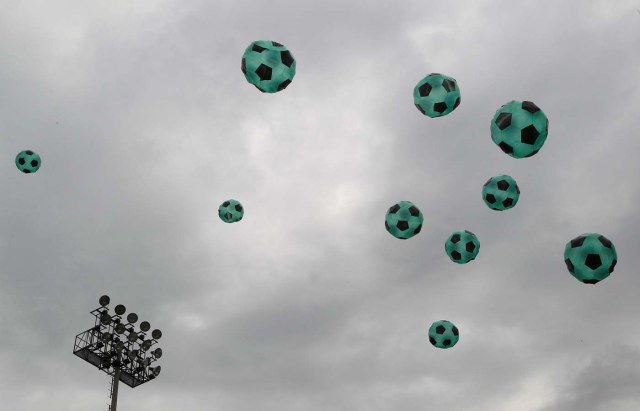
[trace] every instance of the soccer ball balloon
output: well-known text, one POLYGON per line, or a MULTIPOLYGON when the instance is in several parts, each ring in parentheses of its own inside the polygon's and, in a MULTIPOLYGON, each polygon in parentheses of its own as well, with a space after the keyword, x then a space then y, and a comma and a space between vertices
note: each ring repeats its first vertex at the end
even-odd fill
POLYGON ((503 211, 514 207, 519 200, 520 190, 515 180, 511 176, 505 175, 498 175, 500 176, 491 177, 484 185, 482 191, 482 198, 486 205, 490 208, 497 211, 503 211))
POLYGON ((461 100, 459 88, 455 79, 451 77, 437 73, 432 73, 427 76, 416 85, 413 92, 414 104, 421 113, 432 118, 439 117, 449 114, 459 105, 461 100))
POLYGON ((24 173, 34 173, 40 168, 41 164, 41 159, 39 155, 31 150, 26 150, 19 152, 15 159, 15 163, 18 169, 24 173))
POLYGON ((251 43, 245 51, 242 58, 241 69, 244 74, 247 81, 257 87, 260 91, 268 93, 274 93, 284 89, 292 82, 296 69, 296 61, 289 50, 283 45, 274 41, 259 40, 251 43))
POLYGON ((454 232, 447 240, 445 243, 445 251, 452 261, 459 264, 464 264, 475 259, 475 258, 479 252, 480 247, 480 243, 475 234, 467 230, 454 232))
POLYGON ((530 157, 536 154, 543 145, 547 137, 548 131, 548 119, 543 111, 532 102, 528 101, 517 101, 513 100, 503 106, 497 110, 491 122, 490 130, 493 142, 501 148, 503 152, 515 158, 523 158, 530 157))
POLYGON ((617 255, 616 250, 612 242, 602 235, 595 233, 586 233, 568 242, 565 247, 564 256, 565 263, 570 273, 578 280, 586 284, 595 284, 606 278, 612 273, 617 262, 617 255))
POLYGON ((389 208, 385 218, 385 228, 390 234, 399 239, 408 239, 419 233, 421 229, 423 221, 423 216, 420 210, 412 203, 408 201, 400 201, 389 208))
POLYGON ((219 216, 224 222, 229 223, 233 223, 242 220, 244 213, 243 207, 239 201, 231 199, 222 203, 219 208, 219 216))
POLYGON ((457 327, 452 323, 446 320, 439 320, 441 321, 434 322, 429 329, 428 333, 429 339, 432 345, 438 348, 447 349, 455 346, 459 339, 459 332, 457 327))

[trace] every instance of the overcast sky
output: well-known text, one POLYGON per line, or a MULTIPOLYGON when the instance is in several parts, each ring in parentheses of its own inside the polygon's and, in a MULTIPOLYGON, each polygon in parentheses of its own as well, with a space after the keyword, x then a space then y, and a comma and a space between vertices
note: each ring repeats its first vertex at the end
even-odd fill
POLYGON ((640 407, 640 213, 640 139, 640 17, 638 0, 494 1, 422 1, 270 0, 160 1, 0 0, 0 265, 0 409, 22 411, 107 410, 110 377, 72 354, 75 335, 91 327, 99 296, 106 294, 163 331, 160 377, 133 390, 121 383, 118 405, 120 411, 359 411, 386 410, 531 411, 637 411, 640 407), (539 153, 529 159, 511 159, 492 142, 488 126, 497 108, 511 100, 533 100, 549 117, 549 136, 539 153), (254 40, 274 40, 288 46, 298 65, 293 82, 281 93, 263 94, 246 81, 239 67, 244 49, 254 40), (583 285, 568 272, 562 258, 566 242, 587 231, 603 234, 615 244, 619 261, 610 277, 596 285, 583 285), (452 114, 434 120, 421 114, 413 104, 413 87, 432 71, 455 77, 461 90, 461 104, 452 114), (422 233, 406 241, 395 239, 383 228, 386 210, 401 199, 413 202, 424 214, 422 233), (502 212, 490 210, 481 199, 482 184, 499 173, 513 176, 522 191, 516 208, 502 212), (482 246, 477 258, 464 266, 451 262, 443 247, 450 233, 465 229, 475 232, 482 246), (445 318, 460 328, 459 344, 448 350, 433 348, 426 334, 431 323, 445 318), (30 148, 41 155, 43 165, 36 174, 22 174, 13 163, 17 153, 30 148), (245 207, 244 220, 230 225, 218 219, 218 205, 233 197, 245 207))

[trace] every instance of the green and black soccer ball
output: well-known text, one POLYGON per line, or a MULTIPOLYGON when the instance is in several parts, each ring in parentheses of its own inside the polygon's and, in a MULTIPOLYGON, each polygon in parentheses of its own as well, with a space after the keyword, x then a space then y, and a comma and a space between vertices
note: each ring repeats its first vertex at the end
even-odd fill
POLYGON ((460 91, 456 81, 454 78, 438 73, 432 73, 423 78, 415 87, 413 92, 414 104, 421 113, 432 118, 444 116, 450 113, 457 108, 461 100, 460 91))
POLYGON ((400 201, 389 208, 385 218, 385 227, 388 232, 396 238, 406 240, 416 235, 421 231, 423 220, 423 216, 420 210, 412 203, 408 201, 400 201))
POLYGON ((513 100, 503 106, 497 110, 491 122, 491 137, 494 143, 499 146, 501 150, 510 156, 516 158, 524 158, 533 156, 541 149, 548 135, 548 119, 544 112, 531 101, 519 101, 513 100))
POLYGON ((247 81, 252 84, 264 93, 273 93, 278 92, 286 88, 292 81, 295 75, 296 69, 296 60, 288 49, 283 45, 275 41, 259 40, 251 43, 246 49, 243 55, 241 65, 241 69, 244 74, 247 81))
POLYGON ((482 198, 485 204, 490 208, 497 211, 503 211, 514 207, 519 200, 520 190, 515 180, 510 175, 499 175, 490 178, 483 186, 482 191, 482 198))
POLYGON ((565 247, 564 256, 565 263, 570 273, 578 280, 586 284, 595 284, 606 278, 612 273, 617 262, 617 252, 612 242, 601 234, 593 233, 585 233, 568 242, 565 247))
POLYGON ((428 334, 430 343, 437 348, 447 349, 455 346, 459 339, 459 332, 457 327, 452 323, 446 320, 441 320, 433 323, 429 329, 428 334))
POLYGON ((19 152, 15 159, 15 163, 18 169, 24 173, 34 173, 40 168, 41 164, 41 159, 39 155, 31 150, 26 150, 19 152))
POLYGON ((475 259, 479 252, 480 248, 480 242, 475 234, 467 230, 455 231, 447 240, 445 243, 445 250, 450 259, 454 262, 460 264, 464 264, 475 259))
POLYGON ((221 220, 227 223, 233 223, 242 220, 244 213, 244 209, 240 202, 233 199, 229 199, 221 204, 219 207, 219 216, 221 220))

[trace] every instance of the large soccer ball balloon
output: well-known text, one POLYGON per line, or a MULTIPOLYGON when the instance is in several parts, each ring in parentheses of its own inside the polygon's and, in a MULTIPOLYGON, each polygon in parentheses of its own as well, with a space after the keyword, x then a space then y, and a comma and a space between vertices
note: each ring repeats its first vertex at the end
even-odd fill
POLYGON ((247 81, 257 87, 260 91, 268 93, 274 93, 284 89, 292 82, 296 69, 296 61, 290 51, 283 45, 274 41, 259 40, 251 43, 245 51, 242 58, 241 69, 244 74, 247 81))
POLYGON ((514 158, 521 158, 530 157, 536 154, 542 147, 547 137, 548 131, 548 120, 544 112, 532 102, 528 101, 517 101, 513 100, 497 110, 491 122, 491 136, 494 143, 499 146, 502 151, 514 158))
POLYGON ((454 232, 447 240, 445 243, 445 250, 450 259, 454 262, 460 264, 464 264, 475 259, 475 258, 479 252, 480 247, 480 243, 475 234, 467 230, 454 232))
POLYGON ((519 200, 520 190, 516 182, 511 176, 505 175, 498 175, 490 178, 484 185, 482 191, 482 198, 486 205, 490 208, 497 211, 503 211, 514 207, 519 200))
POLYGON ((606 278, 612 273, 617 262, 617 255, 616 250, 612 242, 602 235, 595 233, 585 233, 568 242, 565 247, 564 256, 565 263, 570 273, 578 280, 586 284, 595 284, 606 278))
POLYGON ((244 213, 244 209, 240 202, 234 199, 230 199, 222 203, 219 207, 219 216, 221 220, 227 223, 233 223, 242 220, 244 213))
POLYGON ((408 239, 419 233, 422 227, 423 220, 423 216, 420 210, 412 203, 408 201, 400 201, 389 208, 385 218, 385 228, 390 234, 399 239, 408 239))
POLYGON ((432 73, 427 76, 416 85, 413 92, 414 104, 421 113, 432 118, 444 116, 450 113, 459 105, 461 100, 459 88, 455 79, 451 77, 437 73, 432 73))
POLYGON ((429 339, 432 345, 438 348, 447 349, 455 346, 459 339, 459 332, 457 327, 452 323, 446 320, 439 320, 441 321, 434 322, 429 329, 428 333, 429 339))
POLYGON ((24 173, 34 173, 40 168, 41 164, 41 159, 39 155, 31 150, 26 150, 19 152, 15 159, 15 163, 18 169, 24 173))

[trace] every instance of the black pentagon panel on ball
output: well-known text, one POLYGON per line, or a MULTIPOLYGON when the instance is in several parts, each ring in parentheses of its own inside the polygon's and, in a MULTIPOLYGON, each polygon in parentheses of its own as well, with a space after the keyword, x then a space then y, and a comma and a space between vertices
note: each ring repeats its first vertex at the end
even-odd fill
POLYGON ((426 115, 426 113, 423 108, 419 105, 418 104, 414 104, 419 111, 424 115, 426 115))
POLYGON ((445 112, 447 108, 447 106, 445 102, 437 102, 439 103, 435 103, 433 107, 434 111, 441 113, 445 112))
POLYGON ((568 257, 566 260, 565 258, 565 263, 567 267, 569 272, 573 274, 575 273, 575 269, 573 264, 572 263, 568 257))
POLYGON ((508 144, 504 142, 500 142, 499 146, 503 152, 509 154, 513 153, 513 148, 508 144))
POLYGON ((465 247, 466 251, 470 253, 473 253, 475 249, 475 244, 472 242, 467 242, 467 243, 465 247))
POLYGON ((461 98, 459 97, 457 98, 456 99, 454 103, 453 108, 453 109, 457 108, 459 105, 461 101, 461 98))
POLYGON ((443 346, 448 347, 450 344, 451 346, 451 341, 450 339, 447 339, 443 340, 443 346))
POLYGON ((602 235, 601 234, 598 238, 598 239, 602 245, 606 247, 611 249, 612 247, 612 242, 602 235))
POLYGON ((585 236, 578 236, 570 241, 571 248, 576 248, 582 246, 586 238, 585 236))
POLYGON ((290 51, 287 50, 285 51, 280 52, 281 60, 284 65, 290 68, 294 61, 294 59, 290 52, 290 51))
POLYGON ((499 190, 505 191, 509 188, 509 184, 508 181, 504 180, 501 180, 497 182, 497 186, 499 190))
POLYGON ((540 109, 540 108, 532 102, 530 101, 523 101, 521 106, 523 110, 527 111, 533 114, 541 110, 540 109))
POLYGON ((455 250, 451 252, 451 257, 455 260, 459 260, 461 259, 461 255, 457 250, 456 252, 455 250))
POLYGON ((412 205, 412 206, 409 207, 409 211, 412 216, 417 217, 419 216, 420 212, 417 207, 416 207, 412 205))
POLYGON ((502 201, 503 206, 509 208, 507 207, 511 207, 513 203, 513 199, 509 197, 502 201))
POLYGON ((464 230, 467 234, 475 236, 476 235, 472 232, 469 232, 471 231, 464 229, 466 230, 464 230))
POLYGON ((224 201, 226 202, 223 202, 222 206, 224 207, 228 207, 230 204, 230 202, 228 201, 224 201))
POLYGON ((492 180, 492 178, 489 178, 485 184, 482 186, 484 187, 488 185, 492 180))
POLYGON ((613 260, 609 268, 608 272, 611 273, 612 273, 617 262, 617 259, 613 259, 613 260))
POLYGON ((400 231, 406 231, 409 227, 409 226, 408 222, 403 220, 399 220, 396 226, 400 231))
POLYGON ((444 334, 444 333, 446 330, 444 326, 442 325, 438 325, 435 330, 436 333, 439 334, 444 334))
POLYGON ((225 214, 225 218, 227 219, 231 219, 232 218, 232 214, 230 212, 226 212, 225 214))
POLYGON ((441 74, 439 73, 432 73, 427 76, 431 77, 429 76, 436 76, 441 74))
POLYGON ((432 89, 432 87, 429 83, 425 83, 418 88, 419 94, 422 97, 427 97, 430 93, 432 89))
POLYGON ((240 204, 236 204, 234 208, 237 210, 235 211, 242 212, 243 209, 241 205, 240 204))
POLYGON ((525 156, 525 158, 527 158, 531 157, 540 151, 539 150, 538 148, 537 150, 535 150, 531 153, 525 156))
POLYGON ((537 139, 540 134, 536 128, 532 125, 529 125, 521 130, 521 142, 527 144, 531 145, 535 144, 535 143, 537 139))
POLYGON ((421 224, 419 225, 418 225, 414 231, 414 235, 417 234, 419 234, 421 230, 422 226, 422 224, 421 224))
POLYGON ((454 244, 460 241, 460 235, 456 233, 457 234, 452 235, 451 240, 452 243, 454 244))
POLYGON ((256 44, 255 43, 252 47, 252 51, 258 52, 259 53, 260 53, 267 49, 263 47, 256 44))
POLYGON ((385 228, 388 230, 390 230, 390 228, 386 220, 385 223, 385 228))
POLYGON ((432 337, 430 335, 429 340, 432 345, 436 345, 437 344, 436 340, 432 337))
POLYGON ((519 195, 520 194, 520 190, 517 184, 515 185, 516 191, 519 195))
POLYGON ((587 284, 596 284, 600 281, 596 279, 585 279, 581 281, 584 283, 587 284))
POLYGON ((25 160, 24 158, 21 158, 18 160, 19 164, 24 165, 26 161, 25 160))
POLYGON ((452 80, 448 79, 444 79, 442 84, 445 90, 448 92, 454 91, 456 87, 456 85, 452 80))
POLYGON ((254 85, 257 89, 263 93, 266 93, 266 91, 254 84, 254 85))
POLYGON ((255 71, 256 73, 262 81, 270 80, 272 77, 272 68, 264 64, 260 64, 260 65, 255 71))
POLYGON ((243 56, 241 64, 241 69, 242 73, 246 75, 247 71, 246 70, 246 60, 243 56))
POLYGON ((396 204, 389 208, 388 212, 391 213, 397 213, 398 210, 399 212, 400 206, 399 204, 396 204))
POLYGON ((501 131, 502 130, 506 129, 507 127, 511 125, 511 121, 512 117, 511 113, 500 113, 496 119, 495 123, 501 131))
POLYGON ((488 194, 485 196, 485 200, 489 203, 492 204, 494 204, 496 200, 494 195, 492 194, 488 194))
POLYGON ((31 163, 30 163, 32 167, 36 167, 38 165, 38 161, 36 160, 32 160, 31 163))
POLYGON ((452 331, 454 336, 458 336, 459 335, 459 331, 457 327, 455 326, 453 326, 452 331))
POLYGON ((27 150, 24 152, 28 155, 32 155, 34 154, 33 151, 29 150, 27 150))
POLYGON ((292 80, 288 79, 279 84, 277 91, 281 91, 285 89, 291 82, 291 81, 292 80))
POLYGON ((274 47, 283 47, 283 45, 277 42, 273 41, 271 42, 274 47))
POLYGON ((597 269, 598 268, 602 265, 601 257, 597 254, 588 254, 585 260, 585 265, 593 270, 597 269))

